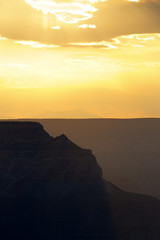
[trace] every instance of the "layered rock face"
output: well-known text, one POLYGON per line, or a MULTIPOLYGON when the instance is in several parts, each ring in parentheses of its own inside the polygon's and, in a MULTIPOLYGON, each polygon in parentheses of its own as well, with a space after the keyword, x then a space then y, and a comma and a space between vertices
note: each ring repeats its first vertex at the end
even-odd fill
POLYGON ((0 122, 0 233, 1 237, 21 239, 61 239, 106 240, 125 239, 158 240, 160 236, 159 230, 160 222, 160 202, 153 198, 124 192, 114 186, 103 179, 102 171, 91 151, 82 149, 73 143, 64 135, 54 138, 49 135, 40 124, 32 122, 0 122))

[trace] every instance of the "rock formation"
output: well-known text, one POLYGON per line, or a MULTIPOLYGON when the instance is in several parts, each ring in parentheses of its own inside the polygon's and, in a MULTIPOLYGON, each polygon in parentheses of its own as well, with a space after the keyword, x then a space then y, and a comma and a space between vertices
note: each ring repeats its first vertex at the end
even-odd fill
POLYGON ((90 150, 83 149, 73 143, 64 135, 54 138, 49 135, 40 124, 32 122, 0 122, 0 235, 4 237, 20 239, 65 239, 102 240, 129 239, 158 240, 160 236, 159 230, 160 222, 160 201, 151 197, 127 193, 122 191, 103 179, 102 172, 90 150))

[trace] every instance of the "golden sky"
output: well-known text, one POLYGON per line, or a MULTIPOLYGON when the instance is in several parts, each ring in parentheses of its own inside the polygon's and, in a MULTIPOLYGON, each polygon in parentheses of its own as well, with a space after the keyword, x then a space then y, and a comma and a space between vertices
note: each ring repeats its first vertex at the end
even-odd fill
POLYGON ((120 118, 137 117, 160 117, 160 4, 160 0, 69 0, 65 1, 59 0, 0 0, 0 114, 0 118, 51 117, 116 117, 120 118))

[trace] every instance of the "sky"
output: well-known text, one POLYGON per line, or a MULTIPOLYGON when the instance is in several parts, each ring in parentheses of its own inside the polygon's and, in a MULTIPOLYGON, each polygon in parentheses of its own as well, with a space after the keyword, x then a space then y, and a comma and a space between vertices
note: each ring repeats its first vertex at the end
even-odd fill
POLYGON ((0 118, 28 118, 49 117, 82 118, 98 117, 103 118, 126 118, 149 117, 160 117, 160 22, 160 0, 69 0, 65 1, 59 0, 0 0, 0 114, 0 118))

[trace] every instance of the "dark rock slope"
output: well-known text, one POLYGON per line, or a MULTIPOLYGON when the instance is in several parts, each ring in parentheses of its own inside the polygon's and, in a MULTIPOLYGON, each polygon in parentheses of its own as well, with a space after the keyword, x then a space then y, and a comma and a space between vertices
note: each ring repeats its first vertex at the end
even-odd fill
POLYGON ((73 143, 64 135, 54 138, 48 135, 40 124, 31 122, 0 122, 0 236, 3 237, 21 239, 71 239, 111 240, 119 239, 128 240, 132 239, 137 240, 156 240, 160 239, 159 226, 160 228, 160 201, 155 198, 123 192, 110 183, 103 180, 102 172, 90 150, 82 149, 73 143))

